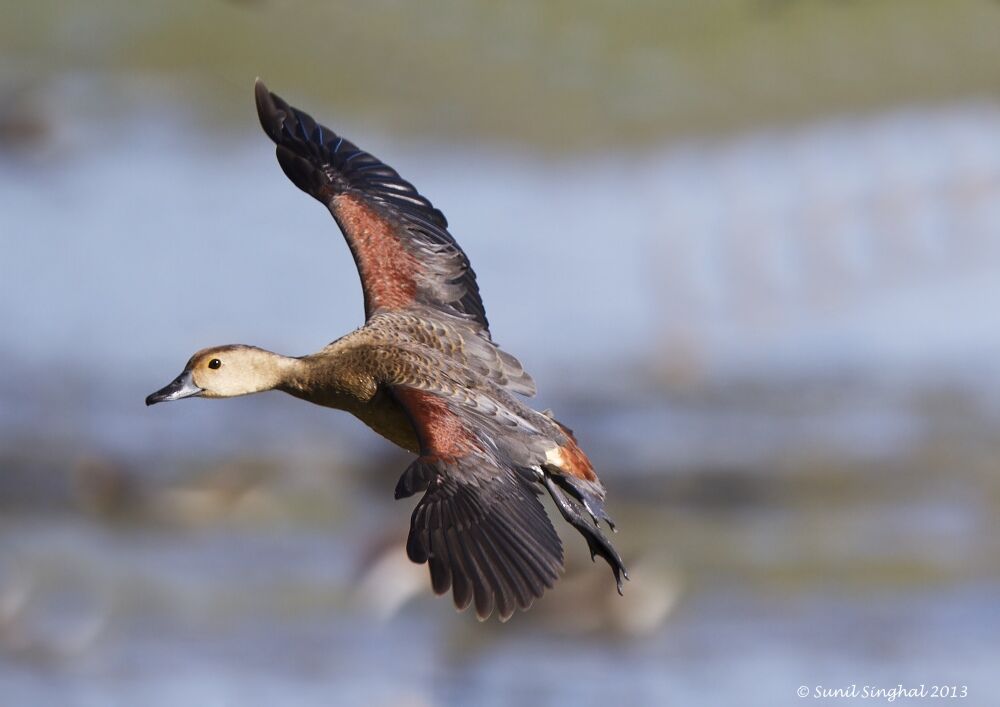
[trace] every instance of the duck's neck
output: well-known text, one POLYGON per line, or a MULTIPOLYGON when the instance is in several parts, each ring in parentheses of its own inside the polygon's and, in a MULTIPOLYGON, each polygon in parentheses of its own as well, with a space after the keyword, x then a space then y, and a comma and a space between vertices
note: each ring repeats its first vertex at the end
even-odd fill
POLYGON ((375 390, 369 390, 369 382, 365 376, 358 376, 352 369, 348 362, 330 355, 313 355, 300 358, 290 358, 282 357, 278 368, 281 373, 281 378, 275 388, 317 404, 340 409, 353 410, 358 403, 368 399, 375 390))
POLYGON ((302 359, 269 352, 267 351, 269 362, 266 378, 267 390, 285 390, 289 385, 293 385, 304 378, 307 368, 302 359))

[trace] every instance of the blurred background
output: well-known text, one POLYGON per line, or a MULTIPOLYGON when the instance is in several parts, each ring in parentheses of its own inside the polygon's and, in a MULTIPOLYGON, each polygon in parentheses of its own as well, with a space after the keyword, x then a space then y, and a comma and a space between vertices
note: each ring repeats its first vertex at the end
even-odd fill
POLYGON ((793 704, 797 687, 968 685, 966 704, 991 704, 1000 662, 1000 479, 1000 323, 1000 4, 987 0, 676 0, 622 4, 591 2, 193 0, 0 3, 0 702, 13 705, 226 705, 793 704), (286 181, 255 118, 251 84, 258 74, 278 93, 392 164, 443 210, 477 270, 494 335, 539 381, 538 408, 551 407, 574 429, 603 477, 632 579, 619 599, 607 566, 590 564, 582 539, 559 523, 568 551, 565 578, 527 614, 482 624, 430 595, 426 568, 409 565, 402 547, 413 501, 393 502, 392 487, 409 459, 348 416, 275 394, 222 402, 196 400, 145 409, 142 398, 173 378, 196 348, 240 341, 295 355, 310 352, 362 323, 361 293, 349 254, 329 214, 286 181))

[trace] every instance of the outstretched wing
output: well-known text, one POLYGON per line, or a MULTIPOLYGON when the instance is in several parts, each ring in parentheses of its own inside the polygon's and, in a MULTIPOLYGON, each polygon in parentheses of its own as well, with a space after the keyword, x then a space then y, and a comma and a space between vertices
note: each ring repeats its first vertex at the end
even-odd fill
POLYGON ((452 589, 455 604, 461 611, 474 602, 478 619, 485 620, 495 609, 503 622, 518 608, 525 609, 556 581, 563 565, 562 545, 539 500, 529 472, 504 460, 449 404, 446 399, 433 392, 397 385, 391 390, 412 421, 421 445, 421 455, 403 474, 396 489, 396 498, 408 497, 419 491, 425 492, 412 514, 406 551, 413 562, 429 564, 433 590, 440 595, 452 589))
POLYGON ((256 102, 261 125, 277 146, 277 161, 294 184, 326 205, 343 231, 360 273, 367 317, 382 311, 425 309, 465 319, 489 338, 487 320, 474 273, 465 254, 448 231, 445 216, 392 168, 318 123, 271 92, 258 80, 255 88, 256 102))

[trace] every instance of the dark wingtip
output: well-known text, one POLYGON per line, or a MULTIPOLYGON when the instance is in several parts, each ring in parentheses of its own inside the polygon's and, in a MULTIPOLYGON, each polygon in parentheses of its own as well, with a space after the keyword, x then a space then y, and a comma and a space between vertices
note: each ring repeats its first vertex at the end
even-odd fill
POLYGON ((271 139, 278 143, 285 114, 276 102, 281 99, 270 92, 262 80, 258 77, 255 81, 254 89, 256 106, 259 120, 262 127, 271 139))
POLYGON ((269 112, 269 108, 273 107, 273 103, 271 100, 270 93, 266 86, 260 77, 256 77, 254 85, 255 101, 257 106, 258 114, 262 115, 269 112))

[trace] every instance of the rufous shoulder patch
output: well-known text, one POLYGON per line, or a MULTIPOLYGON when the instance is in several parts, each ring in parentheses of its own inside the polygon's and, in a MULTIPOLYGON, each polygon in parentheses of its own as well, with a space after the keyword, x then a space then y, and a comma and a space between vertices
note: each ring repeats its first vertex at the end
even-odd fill
POLYGON ((546 462, 556 467, 566 474, 571 476, 590 481, 597 481, 597 476, 589 459, 576 442, 572 436, 568 436, 565 444, 553 448, 546 454, 546 462))

